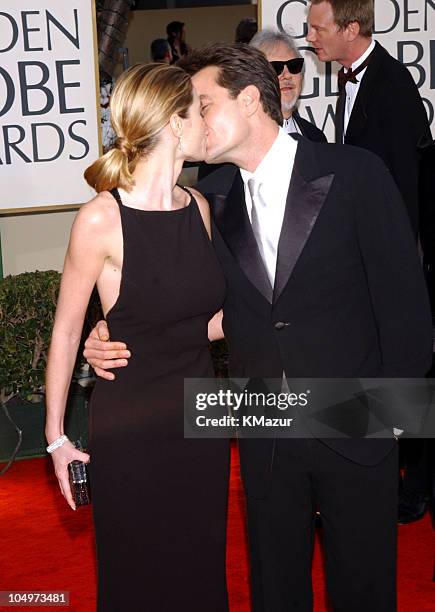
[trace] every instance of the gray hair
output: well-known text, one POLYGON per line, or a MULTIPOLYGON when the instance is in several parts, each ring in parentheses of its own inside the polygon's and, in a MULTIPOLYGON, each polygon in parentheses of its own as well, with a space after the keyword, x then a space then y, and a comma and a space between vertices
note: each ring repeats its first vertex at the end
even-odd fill
POLYGON ((296 45, 293 37, 285 32, 278 31, 271 28, 266 28, 256 33, 249 44, 254 47, 264 51, 265 48, 272 48, 279 44, 285 44, 292 53, 297 57, 302 57, 301 54, 296 45))

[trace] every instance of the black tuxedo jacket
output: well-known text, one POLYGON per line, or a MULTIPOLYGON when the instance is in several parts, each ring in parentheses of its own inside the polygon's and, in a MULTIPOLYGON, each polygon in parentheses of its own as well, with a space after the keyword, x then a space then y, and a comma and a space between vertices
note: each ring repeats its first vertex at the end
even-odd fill
POLYGON ((407 208, 414 234, 418 233, 419 215, 419 147, 432 140, 427 115, 417 88, 411 75, 407 68, 387 52, 380 44, 376 43, 370 62, 362 79, 352 111, 345 137, 345 143, 365 148, 379 155, 389 169, 400 191, 407 208))
POLYGON ((300 116, 297 110, 295 110, 292 115, 300 130, 303 136, 314 142, 327 142, 325 134, 320 129, 310 122, 300 116))
MULTIPOLYGON (((248 217, 240 172, 233 166, 221 167, 197 185, 210 203, 213 219, 213 241, 227 280, 227 295, 224 307, 224 331, 230 347, 230 374, 235 377, 281 378, 283 370, 290 378, 403 377, 422 377, 430 367, 432 353, 431 320, 426 289, 412 233, 400 195, 387 169, 377 157, 362 149, 340 145, 318 144, 298 136, 298 145, 279 243, 275 287, 271 289, 248 217)), ((241 458, 245 484, 250 494, 263 495, 272 463, 274 440, 241 440, 241 458)), ((372 465, 377 463, 393 448, 394 440, 327 439, 326 443, 340 453, 358 463, 372 465)))

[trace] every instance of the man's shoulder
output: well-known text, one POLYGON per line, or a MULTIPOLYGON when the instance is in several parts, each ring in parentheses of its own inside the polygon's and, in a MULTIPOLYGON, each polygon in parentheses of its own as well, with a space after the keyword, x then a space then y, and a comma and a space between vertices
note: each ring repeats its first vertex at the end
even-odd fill
POLYGON ((314 142, 307 139, 301 139, 299 144, 305 163, 308 163, 309 157, 312 157, 320 167, 328 167, 332 169, 347 172, 349 166, 353 168, 370 164, 383 164, 382 160, 374 153, 362 147, 344 144, 339 144, 323 142, 314 142))
POLYGON ((406 66, 393 56, 381 45, 378 42, 375 48, 377 58, 379 86, 383 85, 391 94, 391 88, 397 88, 405 86, 411 87, 417 89, 417 88, 411 74, 406 66))
POLYGON ((311 150, 311 156, 306 155, 299 166, 300 170, 306 181, 311 181, 329 175, 333 175, 338 194, 346 195, 345 200, 351 201, 356 205, 369 196, 376 185, 387 183, 391 180, 391 174, 384 162, 378 155, 364 148, 350 145, 338 144, 309 143, 311 150), (312 169, 306 167, 311 164, 312 169))
POLYGON ((306 182, 310 182, 324 177, 333 175, 333 183, 335 187, 335 194, 340 201, 357 206, 361 205, 375 191, 375 185, 383 184, 391 179, 390 173, 382 159, 374 153, 364 148, 351 145, 322 143, 311 142, 305 139, 301 149, 297 169, 306 182))

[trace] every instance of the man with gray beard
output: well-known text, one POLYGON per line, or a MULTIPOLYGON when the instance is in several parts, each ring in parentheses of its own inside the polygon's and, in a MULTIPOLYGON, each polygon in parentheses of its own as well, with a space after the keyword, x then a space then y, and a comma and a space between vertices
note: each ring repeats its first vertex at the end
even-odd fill
POLYGON ((313 124, 300 116, 297 109, 297 104, 302 91, 304 68, 304 60, 296 46, 294 40, 289 34, 271 29, 265 29, 256 34, 251 41, 250 45, 262 51, 278 76, 281 95, 281 108, 284 120, 283 127, 287 133, 298 133, 313 141, 320 142, 326 142, 326 138, 323 132, 313 124))

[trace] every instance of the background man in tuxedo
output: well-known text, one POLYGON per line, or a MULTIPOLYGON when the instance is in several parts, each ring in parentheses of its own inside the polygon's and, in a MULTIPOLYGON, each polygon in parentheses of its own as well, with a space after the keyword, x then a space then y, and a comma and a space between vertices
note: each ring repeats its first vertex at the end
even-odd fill
POLYGON ((374 27, 374 0, 311 0, 308 18, 309 27, 307 39, 313 46, 320 61, 338 61, 342 66, 339 75, 339 94, 336 116, 336 142, 359 146, 374 152, 382 158, 396 182, 407 208, 413 231, 417 236, 419 225, 419 147, 431 141, 431 135, 427 115, 417 88, 407 68, 394 58, 377 42, 372 39, 374 27))
MULTIPOLYGON (((338 61, 342 66, 339 75, 339 93, 336 116, 336 141, 363 147, 379 155, 392 173, 406 206, 415 236, 419 233, 424 248, 425 262, 433 264, 432 236, 428 230, 432 230, 435 203, 432 196, 418 183, 421 176, 423 147, 432 140, 427 114, 415 84, 407 68, 390 55, 381 45, 372 39, 374 24, 374 0, 312 0, 308 18, 309 26, 307 41, 313 45, 320 61, 338 61)), ((423 517, 428 505, 428 474, 427 441, 407 439, 400 442, 405 470, 400 496, 399 522, 404 523, 423 517)), ((433 278, 428 275, 428 281, 433 283, 433 278)))
POLYGON ((295 44, 294 39, 288 34, 270 29, 263 29, 253 37, 250 44, 261 50, 272 65, 278 76, 281 95, 281 107, 283 115, 283 127, 287 133, 299 133, 313 141, 326 142, 326 138, 322 131, 314 125, 300 116, 297 110, 297 103, 300 96, 303 82, 303 74, 304 70, 303 59, 295 44))
MULTIPOLYGON (((231 162, 208 176, 198 186, 210 201, 214 222, 213 241, 228 282, 223 325, 230 349, 230 372, 235 377, 280 378, 284 372, 290 377, 368 377, 423 376, 431 362, 431 326, 426 290, 406 212, 392 178, 380 160, 365 150, 312 142, 302 137, 289 137, 283 129, 278 78, 262 53, 252 46, 216 44, 194 52, 181 64, 191 74, 200 97, 207 130, 207 161, 231 162)), ((307 434, 305 438, 241 440, 240 455, 247 500, 254 612, 312 611, 311 566, 315 509, 319 507, 323 518, 328 588, 335 610, 358 612, 392 612, 395 608, 395 566, 397 495, 397 444, 395 439, 317 439, 307 434)), ((87 342, 86 356, 102 376, 111 364, 103 356, 115 357, 113 367, 127 364, 125 345, 97 340, 99 332, 108 339, 107 327, 100 325, 87 342)))

